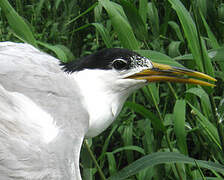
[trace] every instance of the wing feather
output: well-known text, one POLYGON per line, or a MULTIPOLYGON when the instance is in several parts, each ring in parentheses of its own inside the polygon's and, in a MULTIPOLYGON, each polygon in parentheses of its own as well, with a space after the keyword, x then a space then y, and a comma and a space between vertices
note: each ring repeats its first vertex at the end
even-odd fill
POLYGON ((70 76, 62 71, 59 65, 59 60, 53 57, 41 52, 35 48, 27 44, 3 42, 0 45, 0 179, 10 180, 13 179, 62 179, 70 179, 72 175, 77 179, 81 179, 79 171, 79 155, 83 139, 88 127, 88 114, 82 105, 80 97, 79 89, 70 76), (53 118, 54 122, 59 128, 59 133, 53 142, 47 143, 41 141, 40 135, 38 129, 33 127, 30 123, 34 119, 30 116, 24 115, 24 110, 22 101, 18 100, 18 97, 22 97, 27 102, 38 108, 45 113, 49 114, 53 118), (73 175, 70 172, 75 171, 73 175))

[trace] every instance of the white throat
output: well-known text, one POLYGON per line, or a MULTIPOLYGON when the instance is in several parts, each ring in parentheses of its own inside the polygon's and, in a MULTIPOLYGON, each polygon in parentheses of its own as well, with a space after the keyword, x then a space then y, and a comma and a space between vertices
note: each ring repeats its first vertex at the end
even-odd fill
POLYGON ((124 103, 127 98, 136 88, 136 80, 131 80, 120 78, 121 76, 117 71, 113 70, 95 70, 97 69, 91 70, 87 69, 82 71, 73 73, 74 78, 80 88, 82 94, 84 98, 83 103, 84 107, 86 107, 90 117, 89 122, 89 128, 86 137, 92 137, 96 136, 106 129, 116 118, 120 112, 124 103), (134 88, 129 88, 132 84, 134 88))

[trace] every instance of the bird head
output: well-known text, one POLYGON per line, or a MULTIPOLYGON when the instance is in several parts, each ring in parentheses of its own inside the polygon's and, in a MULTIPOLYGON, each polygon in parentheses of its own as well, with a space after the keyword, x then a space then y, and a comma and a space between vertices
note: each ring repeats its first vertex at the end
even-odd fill
POLYGON ((199 80, 194 78, 199 78, 213 81, 217 80, 203 73, 188 69, 187 68, 177 67, 156 63, 147 58, 142 56, 135 52, 126 49, 114 48, 108 48, 110 49, 105 49, 98 52, 82 58, 78 61, 74 61, 69 63, 63 64, 64 70, 70 73, 74 72, 78 72, 86 70, 92 70, 95 72, 97 70, 101 71, 100 75, 102 80, 108 81, 108 83, 112 84, 116 81, 120 82, 120 84, 126 84, 128 89, 133 86, 150 82, 159 82, 163 81, 168 82, 177 82, 184 83, 195 84, 214 87, 215 85, 203 80, 199 80))
POLYGON ((82 58, 78 61, 74 61, 62 64, 65 71, 73 75, 74 78, 79 87, 84 99, 84 105, 89 113, 90 120, 89 121, 89 128, 86 137, 94 137, 104 130, 114 121, 121 110, 124 103, 128 96, 135 90, 145 85, 150 82, 157 82, 161 81, 176 82, 196 84, 208 86, 215 86, 208 82, 196 79, 190 77, 200 78, 215 81, 215 79, 205 74, 184 68, 176 67, 155 63, 149 59, 138 54, 138 53, 125 49, 113 48, 111 49, 104 49, 88 56, 82 58))

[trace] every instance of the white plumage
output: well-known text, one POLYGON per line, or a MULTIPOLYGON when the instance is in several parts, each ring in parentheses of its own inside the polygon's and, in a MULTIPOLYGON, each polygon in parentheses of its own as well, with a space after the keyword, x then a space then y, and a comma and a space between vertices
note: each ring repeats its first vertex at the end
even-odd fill
POLYGON ((154 63, 132 51, 116 48, 103 50, 84 58, 78 63, 68 63, 61 66, 59 60, 40 51, 30 45, 21 43, 1 42, 0 45, 0 180, 81 180, 79 168, 79 157, 80 151, 84 137, 94 137, 104 130, 115 120, 128 96, 135 90, 143 86, 148 82, 161 81, 169 81, 198 84, 209 86, 215 86, 207 82, 184 77, 187 75, 211 80, 215 82, 215 79, 207 75, 192 70, 154 63))
POLYGON ((15 179, 64 179, 81 179, 79 171, 79 153, 84 136, 89 137, 93 137, 97 135, 107 128, 115 119, 119 113, 126 98, 136 89, 144 84, 146 80, 123 79, 135 72, 123 71, 117 71, 114 69, 86 69, 72 73, 65 73, 59 65, 60 61, 40 51, 27 44, 5 42, 0 43, 0 44, 0 153, 0 179, 10 180, 15 179))
POLYGON ((73 78, 61 70, 58 60, 38 50, 27 44, 21 44, 6 42, 0 44, 0 179, 4 180, 27 179, 33 180, 52 179, 81 179, 79 171, 79 154, 83 138, 88 129, 88 114, 80 102, 80 90, 73 78))

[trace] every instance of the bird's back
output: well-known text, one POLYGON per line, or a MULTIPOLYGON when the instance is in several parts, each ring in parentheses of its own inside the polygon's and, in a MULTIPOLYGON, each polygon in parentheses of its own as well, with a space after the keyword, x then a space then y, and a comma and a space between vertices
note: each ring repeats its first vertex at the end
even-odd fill
POLYGON ((29 45, 16 43, 4 42, 0 44, 0 179, 8 180, 15 179, 69 179, 73 177, 80 178, 78 170, 79 153, 84 135, 88 127, 88 114, 83 108, 79 96, 79 89, 69 76, 61 70, 58 60, 42 52, 29 45))

